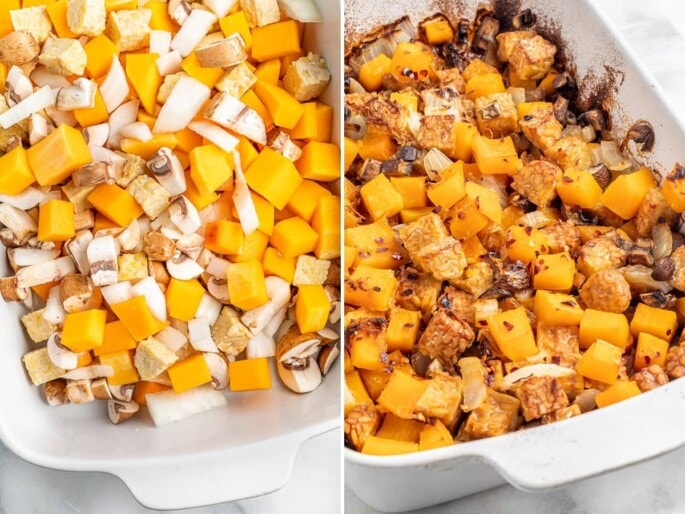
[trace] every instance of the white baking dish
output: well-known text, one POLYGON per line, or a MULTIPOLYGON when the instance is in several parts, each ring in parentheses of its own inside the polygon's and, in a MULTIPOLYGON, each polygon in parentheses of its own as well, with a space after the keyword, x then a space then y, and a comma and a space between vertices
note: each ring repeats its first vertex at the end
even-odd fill
MULTIPOLYGON (((685 444, 685 380, 680 380, 630 400, 562 422, 493 438, 415 454, 387 457, 366 456, 345 448, 345 481, 358 497, 375 509, 396 512, 419 508, 448 501, 507 483, 525 491, 539 491, 563 485, 659 455, 685 444)), ((637 119, 647 119, 654 125, 657 145, 644 163, 663 173, 668 172, 676 161, 683 158, 684 126, 671 112, 657 84, 641 67, 632 53, 602 15, 587 1, 524 0, 520 2, 500 2, 516 9, 529 7, 538 17, 538 23, 560 36, 566 55, 575 62, 579 83, 593 84, 584 94, 590 94, 609 84, 613 84, 611 98, 607 103, 618 138, 637 119)), ((410 0, 397 0, 391 4, 377 0, 346 0, 346 44, 371 29, 407 14, 416 22, 437 12, 473 19, 477 2, 457 2, 433 0, 421 3, 410 0)))
MULTIPOLYGON (((331 370, 323 384, 313 393, 299 396, 283 387, 273 369, 272 377, 274 386, 269 392, 227 393, 228 406, 173 425, 155 428, 146 414, 117 426, 110 424, 104 402, 51 408, 42 399, 40 390, 31 385, 21 365, 21 356, 32 348, 26 341, 19 318, 25 311, 16 304, 0 304, 0 323, 3 327, 2 356, 0 363, 0 438, 5 445, 22 458, 35 464, 64 470, 109 472, 121 478, 139 502, 150 508, 173 509, 199 506, 251 497, 271 492, 285 485, 289 477, 296 452, 302 441, 340 426, 339 363, 331 370)), ((340 63, 340 2, 328 0, 318 0, 326 22, 307 26, 306 48, 317 50, 328 59, 335 80, 323 99, 332 105, 339 105, 340 63)), ((0 269, 4 276, 12 274, 3 258, 0 269)), ((331 470, 338 468, 339 462, 330 462, 331 470)), ((40 495, 40 484, 35 484, 35 493, 40 495)))

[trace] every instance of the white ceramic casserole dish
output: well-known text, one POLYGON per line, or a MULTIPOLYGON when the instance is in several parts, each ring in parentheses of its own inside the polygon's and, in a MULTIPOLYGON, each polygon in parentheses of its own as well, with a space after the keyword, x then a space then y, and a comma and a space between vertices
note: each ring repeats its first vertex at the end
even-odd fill
MULTIPOLYGON (((539 491, 559 486, 657 456, 685 444, 685 380, 677 380, 665 386, 627 401, 565 421, 497 437, 414 454, 385 457, 368 456, 345 448, 345 480, 356 495, 370 506, 381 511, 398 512, 441 503, 507 483, 525 491, 539 491)), ((656 142, 653 152, 644 159, 645 164, 665 175, 683 155, 684 125, 672 113, 658 86, 643 68, 606 19, 587 1, 524 0, 499 2, 501 10, 512 14, 529 7, 538 18, 537 29, 561 42, 563 53, 574 63, 582 98, 610 89, 605 107, 610 112, 617 139, 621 140, 626 129, 637 119, 648 119, 655 128, 656 142)), ((478 1, 431 0, 421 3, 410 0, 398 0, 390 4, 379 0, 347 0, 345 18, 346 46, 372 29, 409 14, 414 24, 437 12, 473 20, 478 1)))
MULTIPOLYGON (((179 509, 236 500, 266 494, 284 486, 289 477, 298 447, 307 439, 340 426, 340 366, 337 362, 321 386, 311 394, 297 395, 282 385, 272 366, 273 390, 243 393, 227 393, 228 405, 179 423, 156 428, 146 412, 120 425, 111 425, 106 412, 106 402, 50 408, 43 398, 41 390, 31 385, 21 363, 21 356, 31 349, 32 343, 26 338, 19 318, 24 312, 22 305, 1 303, 0 322, 3 328, 3 352, 0 361, 0 438, 5 445, 23 459, 38 465, 64 470, 109 472, 122 479, 138 501, 147 507, 158 509, 179 509)), ((336 107, 340 101, 340 1, 316 0, 325 18, 324 23, 307 25, 304 48, 318 52, 327 58, 334 80, 322 100, 336 107)), ((335 108, 334 137, 339 141, 339 109, 335 108)), ((3 258, 0 270, 4 277, 13 273, 3 258)), ((330 462, 331 469, 337 469, 339 462, 330 462)), ((36 494, 40 494, 40 484, 36 484, 36 494)))

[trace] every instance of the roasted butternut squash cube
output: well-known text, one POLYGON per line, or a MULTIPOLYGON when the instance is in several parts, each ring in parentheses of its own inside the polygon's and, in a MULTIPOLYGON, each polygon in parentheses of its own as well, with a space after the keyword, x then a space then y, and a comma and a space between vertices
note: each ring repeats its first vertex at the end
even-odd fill
POLYGON ((381 88, 383 76, 391 72, 392 59, 386 55, 381 53, 362 65, 359 70, 359 80, 364 89, 371 92, 379 90, 381 88))
POLYGON ((428 387, 428 381, 411 375, 403 371, 394 370, 383 392, 378 399, 378 404, 388 411, 400 418, 409 419, 413 418, 417 403, 428 387))
POLYGON ((398 286, 393 270, 377 269, 362 265, 355 268, 346 282, 345 287, 345 296, 347 303, 373 311, 383 311, 387 310, 398 286))
POLYGON ((523 307, 518 308, 496 314, 487 319, 487 325, 494 340, 501 352, 508 358, 513 361, 520 361, 537 354, 539 351, 535 341, 530 322, 523 307))
POLYGON ((228 363, 229 381, 229 386, 231 391, 238 392, 253 390, 259 390, 270 389, 272 386, 270 368, 268 359, 264 357, 241 360, 228 363))
POLYGON ((340 150, 337 144, 314 141, 310 141, 302 150, 302 155, 297 161, 295 165, 303 178, 313 180, 324 182, 328 182, 339 179, 341 172, 340 150))
POLYGON ((103 345, 92 350, 95 356, 135 349, 137 344, 135 339, 131 335, 124 325, 119 319, 112 322, 106 323, 105 327, 103 345))
POLYGON ((295 316, 298 327, 302 333, 315 332, 322 329, 326 326, 331 308, 331 304, 322 285, 302 285, 298 287, 297 298, 295 304, 295 316))
POLYGON ((354 266, 363 265, 377 268, 394 269, 406 262, 406 252, 396 237, 384 217, 372 223, 345 229, 345 245, 355 248, 356 254, 354 262, 354 266))
POLYGON ((535 293, 534 306, 534 312, 538 323, 550 325, 567 326, 578 326, 582 320, 584 312, 575 298, 571 295, 551 291, 539 290, 535 293))
POLYGON ((431 48, 423 43, 417 42, 401 42, 397 45, 393 54, 390 66, 390 71, 395 78, 401 83, 406 84, 417 81, 434 80, 437 63, 436 65, 436 58, 431 48))
POLYGON ((424 425, 420 434, 419 443, 419 450, 422 451, 453 445, 453 439, 450 433, 444 425, 439 420, 435 420, 435 425, 424 425))
POLYGON ((639 333, 634 366, 637 371, 650 366, 656 364, 663 368, 666 366, 666 358, 669 346, 669 342, 645 332, 639 333))
POLYGON ((104 334, 107 314, 105 310, 95 309, 91 309, 75 313, 70 313, 65 316, 61 343, 74 352, 85 352, 96 348, 103 345, 104 339, 104 334))
POLYGON ((579 340, 580 348, 587 348, 599 339, 614 345, 621 349, 626 348, 631 341, 630 330, 627 318, 622 314, 607 312, 591 309, 586 309, 580 323, 579 340))
POLYGON ((99 355, 100 364, 113 367, 114 375, 106 379, 110 385, 118 385, 129 384, 138 382, 139 378, 137 370, 134 364, 133 359, 129 350, 125 350, 117 352, 99 355))
POLYGON ((368 436, 361 451, 362 454, 383 456, 392 455, 397 455, 411 453, 419 451, 419 446, 417 443, 393 440, 394 439, 386 439, 374 436, 368 436))
POLYGON ((345 383, 348 394, 345 395, 345 414, 347 414, 354 406, 362 404, 368 404, 373 405, 373 402, 360 376, 359 371, 355 370, 345 374, 345 383))
POLYGON ((229 264, 227 272, 227 279, 230 299, 231 303, 240 309, 245 311, 253 309, 268 302, 269 298, 267 294, 263 268, 261 262, 255 260, 229 264))
POLYGON ((599 201, 603 205, 622 218, 627 220, 633 218, 637 213, 641 205, 649 190, 657 186, 657 184, 650 171, 647 168, 643 167, 636 171, 628 174, 621 174, 613 180, 602 194, 599 201))
POLYGON ((409 209, 425 207, 428 206, 426 190, 426 177, 416 176, 418 177, 390 177, 390 181, 394 188, 399 192, 402 197, 404 205, 404 209, 409 209))
POLYGON ((470 162, 473 156, 473 143, 475 138, 479 133, 476 126, 467 122, 456 122, 454 128, 455 145, 450 155, 450 157, 466 162, 470 162))
POLYGON ((247 169, 245 175, 247 182, 251 189, 258 193, 280 210, 284 208, 303 180, 291 161, 269 147, 265 147, 247 169))
POLYGON ((376 371, 364 369, 360 369, 359 374, 370 397, 375 401, 380 396, 390 378, 390 373, 385 370, 381 371, 376 371))
POLYGON ((450 24, 446 19, 437 19, 435 20, 431 20, 423 24, 423 28, 427 42, 431 45, 437 45, 446 43, 452 40, 454 36, 454 33, 450 24))
POLYGON ((572 257, 566 252, 561 253, 541 255, 535 260, 533 283, 535 289, 544 289, 552 291, 568 292, 572 289, 575 272, 575 263, 572 257))
POLYGON ((612 344, 598 338, 581 356, 576 365, 576 370, 585 377, 594 380, 607 384, 614 384, 617 380, 621 362, 622 349, 612 344))
POLYGON ((377 437, 409 442, 418 443, 421 432, 425 425, 423 422, 410 419, 405 419, 398 417, 390 413, 385 416, 381 425, 376 434, 377 437))
POLYGON ((647 333, 666 341, 671 341, 675 334, 678 326, 676 313, 674 311, 652 307, 642 303, 639 303, 630 324, 630 333, 636 338, 642 333, 647 333))
POLYGON ((521 165, 518 155, 512 139, 508 136, 498 139, 490 139, 484 136, 475 135, 472 144, 472 152, 479 171, 483 174, 508 174, 512 175, 517 173, 521 165))
POLYGON ((465 88, 466 94, 470 101, 474 101, 478 98, 491 95, 497 93, 501 93, 505 91, 505 89, 502 77, 498 72, 477 75, 468 80, 465 88))
POLYGON ((62 123, 59 127, 38 143, 30 147, 27 151, 28 164, 35 175, 36 179, 41 186, 49 186, 58 184, 68 178, 72 172, 82 166, 91 162, 92 158, 86 142, 80 131, 62 123))
POLYGON ((165 295, 167 306, 167 310, 170 317, 186 322, 194 318, 205 290, 197 280, 192 280, 184 281, 173 278, 171 278, 166 290, 165 295))
POLYGON ((118 225, 124 227, 128 225, 143 214, 143 210, 133 197, 125 190, 114 184, 99 184, 88 197, 88 200, 96 210, 118 225))
POLYGON ((509 259, 513 261, 519 260, 527 265, 537 259, 540 254, 546 254, 549 249, 549 245, 548 240, 544 233, 535 228, 511 225, 506 233, 506 243, 509 259))
POLYGON ((50 200, 40 206, 39 210, 38 231, 38 241, 65 241, 74 237, 75 233, 73 204, 67 201, 57 200, 50 200))
POLYGON ((395 350, 406 352, 411 352, 413 347, 416 342, 421 322, 421 311, 413 311, 397 308, 390 311, 390 318, 387 330, 386 339, 389 353, 395 350))
POLYGON ((382 217, 390 217, 400 212, 404 207, 403 199, 399 192, 394 188, 386 176, 381 174, 365 184, 360 189, 360 197, 370 215, 373 220, 377 220, 382 217))
POLYGON ((174 364, 168 368, 167 372, 173 388, 176 393, 181 393, 212 381, 212 376, 206 361, 202 353, 196 353, 174 364))
POLYGON ((607 389, 596 395, 595 400, 598 407, 602 408, 618 402, 641 394, 640 389, 634 381, 617 381, 607 389))
POLYGON ((220 220, 207 223, 205 230, 205 247, 218 254, 238 254, 242 249, 244 241, 244 233, 240 223, 224 220, 220 220))
POLYGON ((21 192, 34 183, 36 179, 33 172, 30 167, 26 150, 21 145, 0 157, 0 194, 9 195, 15 195, 21 192))
POLYGON ((139 296, 110 306, 111 310, 118 318, 136 341, 141 341, 161 331, 166 325, 165 321, 159 320, 155 318, 150 309, 144 296, 139 296))
POLYGON ((442 209, 449 209, 466 195, 466 191, 463 173, 456 173, 445 179, 435 184, 428 190, 427 195, 433 205, 440 207, 442 209))
POLYGON ((497 224, 501 224, 502 218, 502 210, 498 193, 492 189, 483 186, 474 182, 469 181, 465 185, 466 194, 471 200, 477 209, 490 220, 497 224))
POLYGON ((303 219, 298 216, 295 216, 278 222, 275 226, 270 241, 272 246, 276 248, 284 257, 295 257, 312 252, 315 248, 319 237, 316 231, 303 219))
POLYGON ((467 196, 457 203, 450 212, 448 217, 450 220, 449 224, 450 232, 454 237, 460 240, 471 238, 486 227, 489 223, 489 219, 480 210, 475 202, 467 196))
POLYGON ((362 140, 360 140, 361 144, 358 153, 362 159, 373 159, 383 161, 391 158, 395 154, 397 147, 392 137, 387 133, 368 130, 366 134, 362 140))
POLYGON ((589 172, 571 170, 565 172, 560 182, 558 182, 556 188, 560 198, 566 205, 579 207, 585 209, 591 209, 595 207, 602 197, 602 189, 594 178, 589 172))

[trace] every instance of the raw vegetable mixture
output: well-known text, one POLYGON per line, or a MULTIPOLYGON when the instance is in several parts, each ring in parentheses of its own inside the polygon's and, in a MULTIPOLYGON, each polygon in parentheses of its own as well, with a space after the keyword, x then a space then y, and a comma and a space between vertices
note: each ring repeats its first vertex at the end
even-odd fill
POLYGON ((607 113, 599 106, 584 112, 578 108, 578 84, 557 58, 558 46, 535 31, 535 16, 528 9, 509 19, 499 19, 483 8, 473 22, 436 15, 414 28, 406 17, 372 35, 346 55, 344 262, 345 286, 345 430, 347 446, 367 454, 390 455, 442 447, 562 420, 641 394, 685 375, 685 345, 679 331, 685 317, 685 245, 679 230, 685 205, 685 169, 678 164, 661 182, 658 174, 640 164, 642 154, 651 151, 656 137, 648 121, 635 122, 623 141, 614 141, 607 113))
POLYGON ((321 22, 321 16, 313 1, 273 0, 168 0, 4 0, 0 6, 0 194, 0 235, 15 275, 0 279, 0 291, 5 300, 21 302, 30 310, 21 319, 33 346, 22 358, 28 375, 52 406, 107 400, 111 422, 124 422, 146 405, 155 424, 167 424, 227 403, 221 390, 240 391, 272 388, 269 357, 277 356, 278 374, 287 387, 300 394, 317 388, 338 354, 334 325, 339 321, 339 147, 331 142, 333 107, 317 100, 332 79, 325 59, 301 46, 305 22, 321 22))

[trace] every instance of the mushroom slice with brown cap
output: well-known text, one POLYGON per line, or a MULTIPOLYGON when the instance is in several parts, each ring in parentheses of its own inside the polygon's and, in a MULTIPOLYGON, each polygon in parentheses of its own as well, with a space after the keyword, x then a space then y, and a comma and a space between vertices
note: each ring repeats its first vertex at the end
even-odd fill
POLYGON ((147 231, 143 237, 143 250, 151 261, 168 261, 174 257, 175 247, 175 243, 169 238, 159 232, 153 231, 147 231))
POLYGON ((77 380, 67 380, 66 387, 66 395, 67 399, 70 403, 77 404, 89 403, 95 400, 92 390, 91 381, 87 379, 81 379, 77 380))
POLYGON ((29 248, 14 248, 7 251, 10 262, 19 267, 31 266, 31 265, 47 263, 55 259, 60 255, 60 251, 56 249, 48 250, 29 248))
POLYGON ((221 279, 226 279, 227 275, 227 269, 230 263, 231 262, 227 260, 213 255, 206 267, 206 272, 215 277, 221 279))
POLYGON ((19 66, 30 63, 36 59, 40 53, 40 46, 34 37, 29 31, 23 30, 11 32, 0 39, 0 62, 8 66, 18 65, 19 66))
POLYGON ((80 187, 91 187, 105 183, 113 183, 114 181, 109 172, 110 171, 108 163, 102 162, 92 162, 79 168, 73 173, 72 178, 75 186, 80 187))
POLYGON ((244 40, 239 33, 234 33, 228 37, 200 47, 195 50, 196 57, 200 65, 204 68, 223 68, 237 65, 247 59, 247 54, 244 40))
POLYGON ((45 383, 44 392, 47 403, 51 406, 61 406, 69 403, 67 396, 67 389, 66 391, 67 382, 62 379, 56 379, 45 383))
POLYGON ((91 381, 91 388, 93 395, 96 400, 108 400, 112 398, 112 394, 107 380, 106 378, 99 378, 91 381))
POLYGON ((77 232, 75 238, 65 244, 66 252, 74 261, 79 272, 85 275, 90 274, 90 266, 87 255, 87 249, 89 245, 93 240, 93 234, 88 230, 84 230, 77 232))
POLYGON ((317 358, 317 361, 322 374, 325 376, 329 371, 333 364, 339 356, 340 351, 337 345, 325 345, 321 350, 317 358))
POLYGON ((212 100, 204 112, 204 117, 222 126, 240 134, 257 143, 263 145, 267 144, 266 128, 263 120, 257 112, 239 100, 224 92, 219 92, 212 100))
POLYGON ((0 223, 11 230, 21 245, 31 237, 37 235, 37 223, 27 212, 19 209, 8 204, 0 204, 0 223))
POLYGON ((271 131, 268 135, 268 146, 285 157, 293 162, 297 161, 302 156, 302 151, 298 146, 294 144, 292 140, 288 134, 278 129, 271 131))
POLYGON ((185 235, 194 234, 201 226, 201 222, 199 214, 194 205, 184 196, 179 196, 171 203, 168 209, 169 217, 172 223, 185 235))
POLYGON ((0 293, 5 301, 23 301, 27 299, 29 290, 25 288, 17 288, 17 281, 16 277, 7 277, 5 278, 0 278, 0 293))
POLYGON ((17 281, 18 288, 27 288, 61 280, 63 277, 76 271, 73 261, 71 257, 65 256, 49 262, 26 267, 19 270, 16 275, 17 281))
POLYGON ((290 301, 291 296, 289 283, 278 277, 274 276, 270 276, 265 279, 266 290, 269 297, 269 302, 249 311, 245 312, 241 318, 242 323, 246 326, 255 334, 261 332, 267 324, 279 311, 283 307, 290 301))
POLYGON ((312 356, 307 359, 300 361, 296 364, 287 364, 283 362, 277 362, 277 369, 279 377, 288 388, 297 393, 306 393, 314 390, 322 383, 322 376, 321 371, 317 362, 312 356))
POLYGON ((207 289, 210 295, 223 304, 230 304, 230 299, 227 284, 227 280, 224 278, 222 279, 213 276, 207 280, 207 289))
POLYGON ((108 383, 109 389, 113 398, 124 402, 128 402, 132 400, 134 392, 135 386, 134 384, 112 385, 108 383))
POLYGON ((162 147, 146 163, 148 168, 162 186, 173 196, 181 194, 185 192, 187 188, 183 165, 173 151, 166 147, 162 147))
POLYGON ((72 111, 78 109, 94 108, 97 90, 96 82, 83 78, 79 78, 73 81, 73 86, 68 88, 62 88, 58 91, 55 105, 58 110, 63 111, 72 111))
POLYGON ((108 402, 108 415, 113 424, 118 424, 130 418, 139 411, 139 404, 134 401, 124 402, 114 399, 110 399, 108 402))
POLYGON ((9 71, 6 78, 6 95, 7 103, 11 106, 15 105, 30 96, 33 92, 33 84, 29 78, 19 66, 12 66, 9 71))
POLYGON ((166 265, 169 273, 173 278, 180 280, 191 280, 200 276, 205 270, 192 259, 180 251, 176 251, 173 258, 168 261, 166 265))
POLYGON ((114 238, 110 235, 97 237, 91 241, 87 248, 87 258, 89 263, 92 280, 94 285, 101 286, 109 285, 117 283, 118 279, 118 253, 114 238))
POLYGON ((224 390, 228 385, 229 378, 228 375, 228 366, 226 361, 219 353, 204 353, 203 356, 209 368, 212 378, 212 387, 216 390, 224 390))
POLYGON ((48 121, 47 118, 37 113, 33 113, 29 119, 29 142, 31 146, 35 145, 49 135, 54 128, 48 121))
POLYGON ((76 274, 65 276, 60 286, 60 294, 64 310, 69 313, 81 312, 87 310, 99 308, 102 303, 102 295, 99 288, 94 288, 90 279, 87 276, 76 274))
POLYGON ((277 343, 276 354, 277 368, 279 376, 286 386, 295 392, 302 393, 313 391, 321 383, 322 375, 316 360, 316 356, 320 350, 321 338, 316 334, 301 334, 297 326, 293 325, 277 343))
POLYGON ((61 344, 61 333, 53 333, 48 339, 47 346, 48 356, 54 365, 65 370, 71 370, 77 368, 78 364, 78 355, 70 350, 68 348, 61 344))

